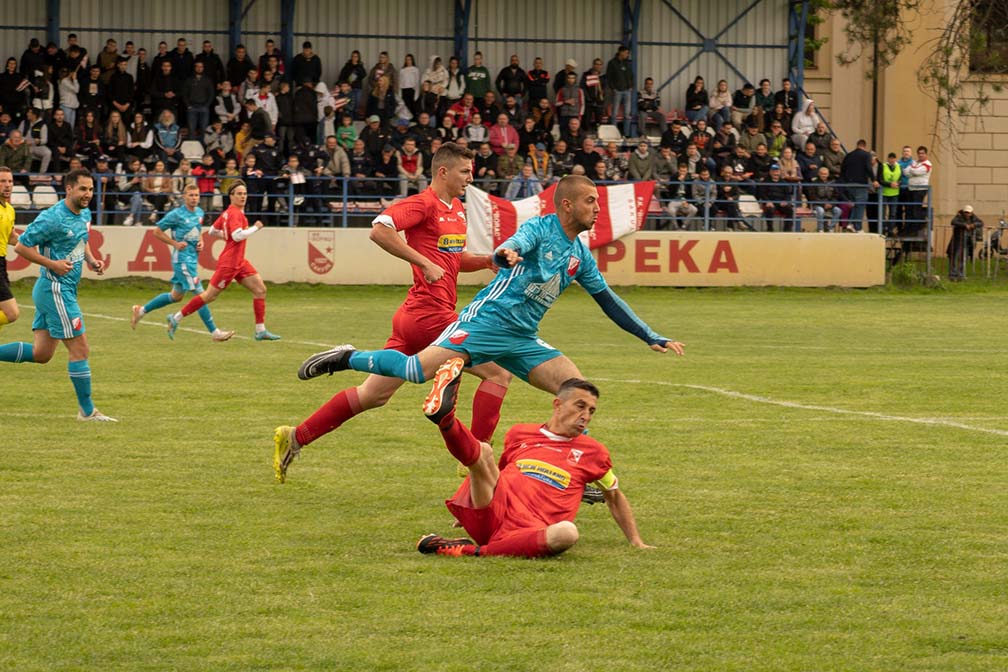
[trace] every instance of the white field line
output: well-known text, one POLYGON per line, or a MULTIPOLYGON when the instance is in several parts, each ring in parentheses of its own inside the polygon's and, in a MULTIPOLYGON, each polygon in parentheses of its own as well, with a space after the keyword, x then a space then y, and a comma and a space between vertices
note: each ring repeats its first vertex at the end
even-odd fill
POLYGON ((622 380, 598 378, 593 380, 605 382, 657 385, 699 390, 737 399, 788 408, 868 418, 888 422, 900 422, 933 426, 940 426, 1008 437, 1008 430, 1004 430, 970 425, 956 421, 933 417, 916 417, 893 415, 869 411, 863 411, 811 404, 806 404, 739 392, 722 388, 701 385, 658 381, 622 380))

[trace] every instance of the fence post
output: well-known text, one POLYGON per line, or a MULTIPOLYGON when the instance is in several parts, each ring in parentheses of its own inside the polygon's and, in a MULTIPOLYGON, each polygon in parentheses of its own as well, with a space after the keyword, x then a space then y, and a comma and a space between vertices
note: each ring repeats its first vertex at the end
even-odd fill
POLYGON ((882 185, 880 184, 877 190, 876 196, 877 202, 877 223, 879 235, 884 235, 883 226, 883 222, 885 218, 884 205, 884 201, 882 193, 883 189, 882 185))
POLYGON ((927 230, 927 254, 926 261, 928 278, 932 277, 932 260, 933 248, 932 244, 933 228, 933 214, 931 206, 931 187, 929 183, 926 194, 927 202, 926 218, 927 230))
POLYGON ((348 228, 348 190, 348 177, 341 177, 340 180, 342 187, 342 228, 348 228))
MULTIPOLYGON (((95 181, 95 191, 97 202, 96 214, 97 216, 97 224, 100 225, 103 223, 103 213, 104 209, 103 204, 103 194, 101 177, 104 176, 100 173, 95 181)), ((66 189, 65 183, 63 184, 64 190, 66 189)))
POLYGON ((289 227, 295 227, 294 212, 294 189, 293 182, 289 180, 287 188, 287 196, 288 222, 289 227))
POLYGON ((711 199, 710 195, 711 183, 705 183, 704 202, 704 230, 710 232, 710 213, 711 199))

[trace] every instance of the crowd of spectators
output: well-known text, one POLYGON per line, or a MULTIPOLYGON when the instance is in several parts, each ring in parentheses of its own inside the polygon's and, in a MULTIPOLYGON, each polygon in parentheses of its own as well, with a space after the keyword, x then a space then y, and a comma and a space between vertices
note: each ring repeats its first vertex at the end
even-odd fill
POLYGON ((447 140, 475 149, 474 176, 479 187, 510 199, 534 195, 566 174, 582 173, 600 182, 653 180, 675 226, 695 226, 698 218, 716 216, 733 228, 751 228, 739 205, 755 199, 764 221, 780 220, 780 230, 798 230, 797 208, 808 208, 822 230, 860 230, 864 216, 889 223, 926 219, 923 202, 931 169, 924 147, 881 161, 860 142, 847 154, 809 100, 801 98, 786 77, 776 91, 768 78, 731 92, 723 79, 709 92, 703 77, 694 78, 675 107, 665 107, 652 77, 636 82, 627 47, 620 46, 607 62, 596 57, 585 71, 571 58, 552 76, 540 57, 525 71, 517 54, 494 76, 479 51, 465 70, 457 57, 432 56, 422 71, 413 54, 406 54, 398 67, 384 51, 369 69, 358 51, 352 52, 333 83, 322 81, 322 64, 309 41, 288 64, 271 39, 255 61, 242 44, 228 57, 220 57, 209 40, 194 55, 182 37, 171 50, 162 41, 153 56, 130 41, 121 47, 111 38, 95 56, 70 35, 66 47, 33 39, 19 59, 10 57, 0 78, 0 158, 25 185, 31 173, 61 173, 80 164, 100 173, 105 208, 130 210, 125 223, 137 223, 146 210, 170 208, 189 181, 198 184, 208 207, 229 180, 242 179, 249 184, 250 210, 294 208, 306 214, 321 213, 342 176, 353 198, 390 199, 424 189, 430 178, 431 155, 447 140), (186 140, 199 142, 197 156, 185 151, 186 140), (881 191, 885 212, 875 212, 881 191), (280 202, 293 193, 293 203, 280 202))

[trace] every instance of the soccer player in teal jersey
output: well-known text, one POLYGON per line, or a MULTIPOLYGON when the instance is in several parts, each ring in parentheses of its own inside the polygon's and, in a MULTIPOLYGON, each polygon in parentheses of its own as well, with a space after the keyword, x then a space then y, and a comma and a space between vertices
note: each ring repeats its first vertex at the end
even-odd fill
POLYGON ((34 343, 18 342, 0 345, 0 361, 46 363, 51 360, 61 340, 69 352, 68 372, 79 404, 78 421, 117 422, 96 409, 91 398, 91 375, 88 363, 89 349, 81 310, 77 302, 77 288, 84 264, 100 275, 104 269, 104 263, 93 256, 88 243, 91 215, 87 207, 93 195, 95 181, 86 169, 70 171, 65 177, 66 196, 64 200, 45 210, 26 228, 14 249, 20 256, 41 267, 40 274, 32 293, 35 310, 33 325, 34 343))
MULTIPOLYGON (((599 213, 598 192, 593 182, 584 176, 568 176, 559 181, 554 197, 556 213, 530 219, 495 252, 495 260, 501 268, 494 280, 460 313, 459 321, 447 327, 438 340, 411 358, 395 351, 358 351, 347 345, 314 355, 303 363, 298 374, 303 380, 345 369, 396 377, 415 383, 425 382, 449 358, 461 355, 468 366, 492 361, 536 387, 555 394, 564 380, 583 377, 573 361, 537 337, 539 322, 556 299, 572 282, 577 280, 616 324, 645 342, 653 350, 664 353, 670 349, 680 356, 684 351, 683 344, 656 334, 608 287, 580 234, 592 228, 599 213)), ((424 412, 433 413, 441 400, 434 394, 424 412)))
MULTIPOLYGON (((183 204, 168 213, 158 222, 153 235, 170 246, 172 252, 173 274, 171 291, 160 294, 143 306, 137 305, 132 306, 131 328, 135 329, 138 322, 147 313, 170 304, 180 301, 186 292, 200 293, 205 290, 198 276, 198 256, 203 247, 201 228, 204 212, 199 206, 200 190, 196 184, 188 184, 183 191, 183 204)), ((222 330, 216 327, 209 307, 205 305, 197 312, 215 342, 228 341, 234 334, 234 330, 222 330)))

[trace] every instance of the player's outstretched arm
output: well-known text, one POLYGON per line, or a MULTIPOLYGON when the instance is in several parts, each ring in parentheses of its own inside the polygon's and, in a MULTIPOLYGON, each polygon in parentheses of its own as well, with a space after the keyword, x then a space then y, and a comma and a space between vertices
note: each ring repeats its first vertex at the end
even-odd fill
POLYGON ((632 509, 628 500, 618 487, 611 490, 602 490, 610 513, 632 546, 644 549, 650 549, 656 547, 644 543, 640 536, 632 509))
POLYGON ((630 307, 608 287, 591 295, 609 318, 624 330, 636 336, 648 344, 651 349, 657 352, 665 352, 670 349, 678 355, 684 355, 684 345, 680 342, 669 339, 659 335, 634 313, 630 307))
POLYGON ((373 225, 369 238, 385 251, 394 256, 404 260, 420 269, 428 283, 438 282, 445 273, 444 269, 410 246, 403 240, 395 229, 380 222, 373 225))
POLYGON ((496 272, 497 268, 492 255, 478 255, 465 251, 462 254, 460 269, 463 272, 473 272, 483 270, 492 270, 496 272))
POLYGON ((496 250, 493 256, 494 264, 502 268, 512 268, 523 260, 518 251, 509 247, 501 247, 496 250))

